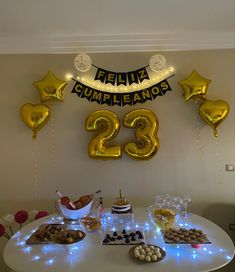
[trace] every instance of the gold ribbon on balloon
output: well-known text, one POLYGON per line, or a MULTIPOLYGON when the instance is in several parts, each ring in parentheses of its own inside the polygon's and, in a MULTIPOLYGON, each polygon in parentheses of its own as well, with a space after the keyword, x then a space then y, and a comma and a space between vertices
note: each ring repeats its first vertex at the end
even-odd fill
POLYGON ((49 107, 43 104, 36 104, 36 105, 29 103, 23 104, 20 110, 20 114, 23 121, 32 131, 33 133, 33 139, 35 139, 39 130, 47 123, 50 117, 50 111, 49 107))
POLYGON ((212 100, 207 100, 206 102, 201 105, 199 109, 199 113, 202 118, 207 124, 213 128, 215 138, 216 137, 218 137, 217 128, 225 119, 228 116, 229 112, 229 105, 226 101, 222 100, 210 101, 212 100))

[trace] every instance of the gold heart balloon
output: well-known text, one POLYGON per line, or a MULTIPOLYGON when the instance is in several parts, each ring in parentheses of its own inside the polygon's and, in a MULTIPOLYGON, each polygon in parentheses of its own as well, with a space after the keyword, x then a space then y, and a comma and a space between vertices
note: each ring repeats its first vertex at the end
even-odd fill
POLYGON ((49 107, 43 104, 36 104, 36 105, 29 103, 23 104, 20 110, 20 114, 23 121, 28 127, 32 129, 33 133, 33 138, 35 139, 37 135, 37 132, 48 122, 50 115, 50 111, 49 107))
POLYGON ((200 115, 205 122, 210 126, 213 128, 215 137, 218 137, 217 128, 225 119, 229 113, 229 105, 226 101, 222 100, 210 101, 212 100, 208 100, 200 106, 199 111, 200 115))

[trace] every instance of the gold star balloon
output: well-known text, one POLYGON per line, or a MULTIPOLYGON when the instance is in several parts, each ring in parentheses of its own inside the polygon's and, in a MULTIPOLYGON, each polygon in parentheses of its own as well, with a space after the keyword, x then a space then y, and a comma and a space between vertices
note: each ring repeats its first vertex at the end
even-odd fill
POLYGON ((34 85, 38 90, 40 93, 42 103, 43 102, 51 100, 55 100, 63 102, 63 93, 64 89, 67 84, 67 82, 66 81, 60 80, 54 76, 54 74, 50 71, 48 71, 47 75, 42 79, 36 82, 34 82, 34 85))
POLYGON ((181 87, 183 91, 183 96, 186 102, 187 102, 191 99, 199 99, 206 100, 206 96, 207 90, 211 81, 211 80, 205 78, 198 74, 196 70, 193 70, 190 76, 187 78, 178 82, 178 83, 181 87))

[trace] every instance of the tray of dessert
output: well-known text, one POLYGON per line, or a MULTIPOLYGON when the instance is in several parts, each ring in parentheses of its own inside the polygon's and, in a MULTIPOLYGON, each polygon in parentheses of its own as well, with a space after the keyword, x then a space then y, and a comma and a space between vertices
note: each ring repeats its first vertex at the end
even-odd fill
POLYGON ((177 228, 169 228, 168 230, 162 231, 162 233, 165 243, 172 244, 209 244, 211 243, 208 239, 206 234, 201 230, 194 228, 189 229, 183 228, 175 229, 177 228))
POLYGON ((106 232, 103 238, 102 244, 105 245, 135 245, 144 244, 145 242, 145 237, 143 232, 139 230, 132 231, 128 231, 124 229, 121 231, 106 232))
POLYGON ((69 244, 74 243, 80 241, 85 238, 85 233, 79 230, 67 230, 65 224, 43 224, 39 226, 39 227, 29 238, 26 242, 26 244, 53 244, 57 243, 62 244, 69 244))
POLYGON ((142 263, 153 263, 158 262, 162 260, 166 257, 166 252, 160 247, 155 245, 147 244, 142 244, 144 245, 135 246, 131 248, 130 247, 129 253, 130 257, 135 260, 142 263))

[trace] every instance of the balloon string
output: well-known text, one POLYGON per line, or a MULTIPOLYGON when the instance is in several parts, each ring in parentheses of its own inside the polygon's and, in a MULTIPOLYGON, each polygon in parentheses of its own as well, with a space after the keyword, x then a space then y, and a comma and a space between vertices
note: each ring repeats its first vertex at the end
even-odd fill
POLYGON ((33 131, 33 135, 32 136, 33 140, 35 140, 37 136, 37 132, 35 131, 33 131))
POLYGON ((51 146, 51 166, 54 166, 55 164, 55 134, 54 123, 54 119, 52 115, 51 117, 50 130, 51 146))
POLYGON ((216 141, 215 141, 217 149, 216 153, 217 159, 216 168, 218 172, 218 183, 222 184, 223 182, 222 176, 222 172, 223 170, 221 165, 222 165, 221 153, 221 149, 220 145, 218 141, 218 138, 216 138, 216 141))
POLYGON ((214 136, 217 137, 218 137, 218 133, 216 128, 213 128, 214 136))
POLYGON ((32 156, 34 164, 34 190, 35 198, 38 199, 39 199, 39 188, 38 183, 39 179, 39 175, 38 158, 38 150, 37 141, 33 141, 33 147, 32 156))
POLYGON ((200 123, 198 119, 198 117, 195 113, 194 118, 196 122, 196 127, 197 135, 196 142, 198 149, 200 158, 201 166, 202 180, 203 182, 207 181, 205 179, 205 170, 204 165, 205 167, 204 158, 204 149, 201 139, 200 127, 200 123))

